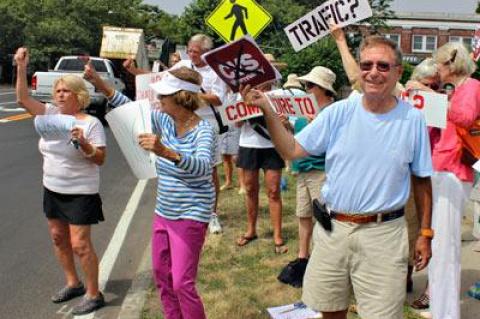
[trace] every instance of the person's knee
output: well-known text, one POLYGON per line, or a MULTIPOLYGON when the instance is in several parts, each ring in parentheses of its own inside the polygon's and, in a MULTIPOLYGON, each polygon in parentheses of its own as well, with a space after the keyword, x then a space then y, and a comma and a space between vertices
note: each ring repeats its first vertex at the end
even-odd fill
POLYGON ((51 239, 54 246, 60 248, 67 246, 69 243, 69 239, 68 234, 59 230, 51 230, 50 235, 51 235, 51 239))
POLYGON ((72 249, 75 255, 79 256, 80 258, 86 256, 91 255, 94 251, 91 243, 90 240, 86 239, 80 239, 72 242, 72 249))
POLYGON ((278 202, 281 200, 281 194, 280 187, 278 184, 278 187, 276 186, 269 187, 267 190, 267 196, 269 200, 269 201, 273 201, 278 202))
POLYGON ((174 278, 173 283, 173 290, 176 295, 179 296, 190 294, 194 292, 195 290, 195 284, 193 280, 175 280, 174 278))

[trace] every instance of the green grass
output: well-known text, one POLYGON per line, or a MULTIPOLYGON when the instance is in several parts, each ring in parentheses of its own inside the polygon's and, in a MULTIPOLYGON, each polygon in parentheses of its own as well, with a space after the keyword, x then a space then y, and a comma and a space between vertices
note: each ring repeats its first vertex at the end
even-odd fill
MULTIPOLYGON (((220 218, 224 231, 221 235, 208 235, 203 251, 199 268, 197 287, 202 298, 209 319, 263 319, 270 318, 266 310, 268 307, 287 304, 300 300, 301 290, 280 283, 276 278, 283 266, 296 257, 297 249, 297 221, 295 215, 295 178, 285 173, 288 180, 288 191, 282 192, 283 204, 283 235, 289 248, 289 253, 282 255, 275 255, 267 202, 263 188, 261 190, 260 209, 257 227, 258 240, 252 242, 244 247, 237 247, 235 240, 246 230, 246 215, 244 206, 243 197, 237 194, 238 188, 221 192, 220 196, 219 209, 221 213, 220 218)), ((153 286, 143 310, 143 319, 162 319, 160 302, 153 286)), ((405 306, 405 318, 412 319, 420 318, 405 306)), ((360 318, 354 314, 350 313, 349 319, 360 318)))

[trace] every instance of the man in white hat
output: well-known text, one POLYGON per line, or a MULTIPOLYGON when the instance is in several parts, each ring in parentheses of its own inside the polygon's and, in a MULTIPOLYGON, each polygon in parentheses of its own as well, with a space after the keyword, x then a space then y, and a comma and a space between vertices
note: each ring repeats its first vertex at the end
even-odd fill
MULTIPOLYGON (((292 161, 292 171, 297 173, 296 210, 296 214, 299 224, 299 241, 298 254, 296 259, 288 263, 282 270, 278 278, 282 282, 297 287, 301 287, 303 282, 303 278, 310 254, 310 245, 313 228, 313 208, 312 201, 316 198, 320 198, 320 191, 325 180, 325 154, 318 156, 310 156, 292 161)), ((288 88, 298 86, 302 87, 302 82, 307 89, 307 93, 314 95, 319 106, 322 110, 334 101, 335 92, 333 85, 336 79, 336 75, 330 69, 320 66, 316 66, 307 74, 301 77, 289 77, 283 88, 288 88)), ((312 119, 299 118, 294 121, 294 135, 303 130, 312 119)))
POLYGON ((294 136, 286 130, 263 94, 248 87, 243 88, 242 94, 247 102, 258 106, 262 109, 272 141, 283 158, 294 159, 326 153, 325 167, 327 178, 322 190, 322 202, 315 202, 314 215, 319 222, 314 227, 314 247, 305 273, 302 301, 311 308, 322 312, 324 319, 346 319, 352 288, 358 303, 358 311, 361 318, 376 319, 402 319, 408 258, 408 236, 404 215, 404 206, 407 201, 412 183, 421 222, 421 231, 416 246, 416 269, 420 270, 426 267, 431 256, 431 240, 434 232, 431 228, 432 197, 431 176, 433 172, 429 141, 425 120, 421 112, 407 103, 396 98, 392 92, 402 73, 402 55, 394 42, 379 36, 366 37, 360 48, 360 84, 363 92, 333 104, 322 112, 301 132, 294 136))

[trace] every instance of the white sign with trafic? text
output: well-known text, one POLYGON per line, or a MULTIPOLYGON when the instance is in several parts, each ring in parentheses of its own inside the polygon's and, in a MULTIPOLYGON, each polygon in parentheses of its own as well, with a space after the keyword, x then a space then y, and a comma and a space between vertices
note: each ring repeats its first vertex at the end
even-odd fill
MULTIPOLYGON (((284 114, 288 116, 305 117, 314 117, 321 111, 313 95, 292 96, 288 95, 267 95, 267 96, 273 109, 279 114, 284 114)), ((261 116, 263 116, 261 109, 257 106, 247 104, 242 100, 224 105, 218 108, 224 123, 234 123, 245 120, 261 116)))
POLYGON ((412 90, 410 91, 404 91, 402 94, 402 99, 417 108, 421 110, 424 114, 427 126, 437 127, 442 129, 446 128, 447 120, 448 102, 448 98, 446 94, 439 94, 434 92, 430 92, 418 90, 412 90))
POLYGON ((333 23, 341 27, 343 27, 367 18, 371 17, 373 13, 368 1, 366 0, 331 0, 322 4, 306 15, 289 25, 284 29, 295 51, 299 51, 316 42, 323 37, 330 33, 329 28, 329 23, 333 23))

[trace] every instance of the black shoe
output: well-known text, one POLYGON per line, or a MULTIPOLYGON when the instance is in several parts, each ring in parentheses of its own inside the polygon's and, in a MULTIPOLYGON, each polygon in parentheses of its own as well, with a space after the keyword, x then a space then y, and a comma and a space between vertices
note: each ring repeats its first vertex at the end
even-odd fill
POLYGON ((83 283, 80 282, 78 286, 76 287, 72 287, 66 286, 59 290, 56 294, 51 297, 51 301, 54 303, 59 303, 67 301, 72 299, 76 297, 84 295, 86 291, 85 290, 83 283))
POLYGON ((301 288, 303 284, 303 279, 308 261, 308 258, 297 258, 285 266, 280 273, 277 278, 280 282, 291 285, 296 288, 301 288))
POLYGON ((84 297, 81 302, 72 308, 72 314, 75 315, 84 315, 95 311, 105 306, 105 302, 104 297, 102 293, 98 293, 100 294, 96 297, 92 299, 90 298, 84 297))

